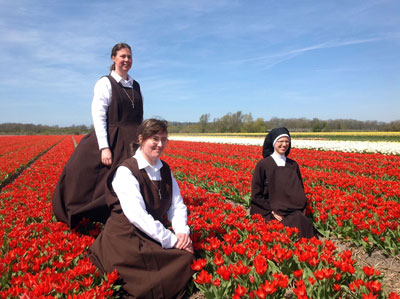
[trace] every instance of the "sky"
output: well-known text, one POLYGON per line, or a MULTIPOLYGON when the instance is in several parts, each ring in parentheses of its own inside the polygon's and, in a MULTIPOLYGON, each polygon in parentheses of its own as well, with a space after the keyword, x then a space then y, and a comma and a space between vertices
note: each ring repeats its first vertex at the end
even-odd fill
POLYGON ((254 119, 289 118, 350 119, 388 122, 400 119, 400 0, 306 0, 302 1, 286 0, 221 1, 217 0, 92 1, 61 0, 0 0, 0 83, 0 123, 12 122, 62 126, 92 124, 91 105, 94 85, 99 78, 109 73, 111 48, 120 41, 130 44, 133 50, 133 66, 129 73, 140 84, 144 100, 144 118, 156 117, 178 122, 197 122, 202 114, 210 114, 210 122, 229 113, 251 114, 254 119))

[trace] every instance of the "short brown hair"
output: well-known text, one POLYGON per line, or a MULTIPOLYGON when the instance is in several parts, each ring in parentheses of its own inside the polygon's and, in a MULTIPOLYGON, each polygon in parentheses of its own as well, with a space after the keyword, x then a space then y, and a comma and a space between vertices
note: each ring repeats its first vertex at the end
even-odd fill
POLYGON ((161 120, 153 118, 151 118, 142 122, 138 129, 137 135, 142 137, 141 144, 138 137, 137 142, 132 142, 130 146, 132 155, 134 155, 136 151, 144 141, 150 138, 154 135, 161 132, 164 133, 164 132, 168 134, 168 122, 165 120, 161 120))

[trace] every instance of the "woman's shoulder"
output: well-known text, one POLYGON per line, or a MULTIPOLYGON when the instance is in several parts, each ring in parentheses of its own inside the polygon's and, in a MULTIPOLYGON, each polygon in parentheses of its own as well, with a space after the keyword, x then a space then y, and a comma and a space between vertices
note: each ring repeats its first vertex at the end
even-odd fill
POLYGON ((265 170, 269 169, 270 170, 277 166, 276 165, 276 164, 271 156, 269 156, 267 157, 262 159, 257 162, 256 167, 256 171, 260 169, 265 169, 265 170))
POLYGON ((123 166, 128 168, 132 170, 132 168, 138 168, 138 164, 136 158, 132 156, 128 158, 121 162, 118 166, 119 167, 123 166))
POLYGON ((140 85, 137 81, 133 79, 132 86, 132 87, 140 90, 140 85))
POLYGON ((260 160, 259 160, 257 164, 260 165, 273 165, 274 163, 274 161, 272 157, 270 156, 268 156, 264 158, 260 160))
POLYGON ((163 166, 164 167, 169 170, 170 170, 170 166, 167 164, 169 163, 167 163, 163 160, 160 159, 161 162, 163 166))
POLYGON ((105 75, 101 77, 96 81, 95 86, 96 87, 105 86, 109 86, 111 84, 110 77, 109 75, 105 75))
POLYGON ((299 167, 298 163, 296 161, 292 159, 287 157, 286 160, 286 164, 289 165, 290 165, 294 167, 299 167))

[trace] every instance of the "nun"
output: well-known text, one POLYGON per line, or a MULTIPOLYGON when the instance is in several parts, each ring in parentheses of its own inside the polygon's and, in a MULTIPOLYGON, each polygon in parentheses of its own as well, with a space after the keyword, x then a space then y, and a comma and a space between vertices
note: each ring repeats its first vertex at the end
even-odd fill
POLYGON ((111 273, 115 268, 120 276, 123 291, 122 298, 150 299, 168 299, 187 298, 186 286, 194 273, 190 266, 193 261, 193 249, 189 226, 187 224, 187 208, 180 193, 178 185, 168 165, 160 159, 168 143, 167 121, 153 119, 147 119, 138 128, 138 144, 134 144, 134 155, 127 159, 109 174, 105 188, 106 196, 106 201, 111 210, 111 214, 101 232, 89 249, 89 257, 93 264, 103 273, 111 273))
POLYGON ((251 191, 251 201, 250 214, 261 214, 267 222, 274 220, 281 222, 286 226, 291 227, 295 227, 299 229, 299 237, 304 238, 312 238, 315 234, 312 220, 305 215, 307 200, 304 192, 304 188, 298 163, 287 157, 291 148, 291 140, 289 130, 284 127, 272 129, 267 135, 264 142, 262 154, 264 158, 258 162, 253 173, 251 191))

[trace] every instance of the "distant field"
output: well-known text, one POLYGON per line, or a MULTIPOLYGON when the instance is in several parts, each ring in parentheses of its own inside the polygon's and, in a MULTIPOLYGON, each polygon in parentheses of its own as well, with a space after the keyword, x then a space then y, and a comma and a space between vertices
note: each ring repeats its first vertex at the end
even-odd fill
MULTIPOLYGON (((299 139, 314 139, 335 140, 358 141, 385 141, 400 142, 400 132, 291 132, 292 138, 299 139)), ((252 138, 265 137, 266 133, 171 133, 170 136, 189 136, 230 137, 244 137, 242 138, 250 137, 252 138)))

